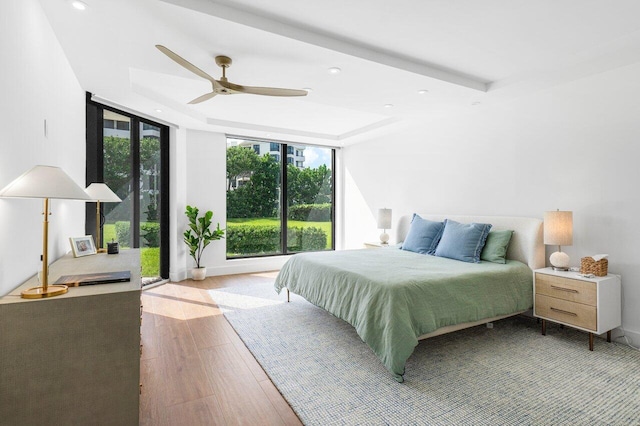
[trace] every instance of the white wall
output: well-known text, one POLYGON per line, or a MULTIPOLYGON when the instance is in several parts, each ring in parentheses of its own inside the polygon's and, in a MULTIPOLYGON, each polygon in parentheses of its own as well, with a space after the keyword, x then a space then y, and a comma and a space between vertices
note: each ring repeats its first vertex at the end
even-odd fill
POLYGON ((425 121, 399 134, 348 147, 344 151, 345 177, 345 242, 348 247, 361 247, 363 241, 376 240, 379 232, 375 227, 375 214, 380 207, 392 208, 395 223, 401 215, 416 212, 527 216, 542 218, 544 211, 558 209, 574 211, 574 245, 565 248, 575 266, 582 256, 608 252, 610 272, 622 274, 623 295, 623 325, 640 345, 640 259, 636 245, 639 234, 636 227, 640 213, 640 166, 640 64, 636 64, 566 84, 500 105, 472 107, 457 116, 425 121))
MULTIPOLYGON (((84 188, 85 179, 85 111, 84 94, 37 0, 10 0, 0 2, 0 50, 3 58, 0 73, 0 179, 0 189, 36 164, 59 166, 84 188), (45 119, 48 127, 47 137, 43 134, 45 119)), ((25 199, 0 199, 0 295, 6 294, 38 271, 42 247, 42 201, 25 199)), ((49 233, 49 257, 51 262, 70 250, 68 237, 84 235, 84 202, 52 200, 49 233)))
MULTIPOLYGON (((184 212, 186 205, 198 207, 202 213, 212 209, 214 224, 220 223, 220 228, 226 228, 226 134, 193 130, 178 131, 175 151, 177 155, 171 171, 173 196, 171 211, 175 225, 171 232, 175 239, 172 245, 172 258, 170 275, 171 281, 179 281, 190 277, 190 271, 195 264, 182 240, 182 233, 186 230, 187 222, 184 212)), ((226 240, 212 242, 203 254, 201 264, 207 267, 207 275, 210 276, 261 271, 279 269, 287 258, 280 256, 262 258, 226 260, 226 240)))

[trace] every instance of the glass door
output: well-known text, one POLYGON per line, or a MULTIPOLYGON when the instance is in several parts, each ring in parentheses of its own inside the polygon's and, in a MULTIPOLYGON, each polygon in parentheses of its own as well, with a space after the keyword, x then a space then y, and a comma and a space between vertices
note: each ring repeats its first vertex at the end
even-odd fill
MULTIPOLYGON (((168 127, 94 103, 87 100, 87 182, 104 182, 122 201, 118 203, 105 203, 100 206, 103 216, 102 239, 96 242, 97 246, 106 248, 108 242, 118 242, 121 249, 140 248, 143 285, 152 283, 168 277, 169 268, 168 259, 168 127)), ((95 203, 87 203, 86 228, 88 233, 95 233, 95 203)))

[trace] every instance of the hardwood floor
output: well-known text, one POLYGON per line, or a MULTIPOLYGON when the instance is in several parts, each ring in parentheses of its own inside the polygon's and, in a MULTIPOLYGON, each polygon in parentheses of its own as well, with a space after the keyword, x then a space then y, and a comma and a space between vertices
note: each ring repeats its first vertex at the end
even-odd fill
POLYGON ((276 273, 272 272, 208 278, 199 282, 188 280, 178 283, 168 283, 142 292, 143 316, 141 328, 142 337, 141 372, 142 393, 140 403, 140 424, 157 426, 236 425, 301 425, 300 421, 222 314, 206 290, 216 288, 245 285, 257 281, 273 282, 276 273))

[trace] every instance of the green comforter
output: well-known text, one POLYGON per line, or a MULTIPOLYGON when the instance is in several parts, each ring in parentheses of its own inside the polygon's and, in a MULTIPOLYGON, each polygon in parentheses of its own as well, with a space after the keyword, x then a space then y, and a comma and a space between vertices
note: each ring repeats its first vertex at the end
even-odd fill
POLYGON ((476 264, 416 253, 393 248, 371 250, 356 250, 297 254, 291 257, 282 268, 275 281, 275 288, 278 293, 285 288, 353 325, 361 339, 368 344, 397 381, 402 382, 406 362, 418 343, 418 337, 442 327, 526 310, 532 307, 532 271, 521 262, 509 261, 505 264, 483 262, 476 264))

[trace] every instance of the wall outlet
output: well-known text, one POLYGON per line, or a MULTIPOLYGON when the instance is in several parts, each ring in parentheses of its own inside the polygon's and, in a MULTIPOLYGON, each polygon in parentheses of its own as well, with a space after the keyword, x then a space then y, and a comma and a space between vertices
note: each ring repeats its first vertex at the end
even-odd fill
POLYGON ((486 322, 486 326, 488 329, 492 329, 493 328, 493 324, 492 322, 488 322, 487 324, 486 322))

